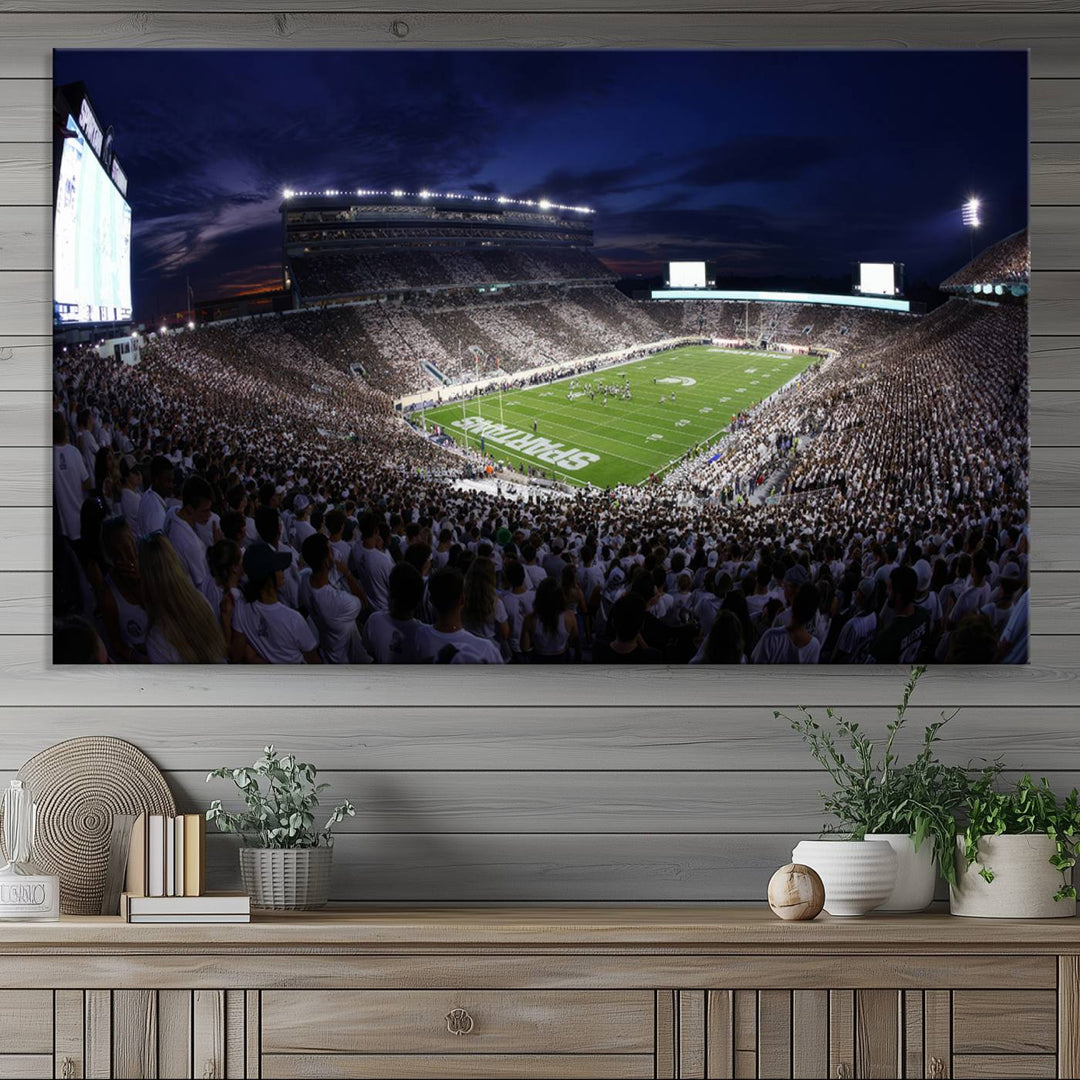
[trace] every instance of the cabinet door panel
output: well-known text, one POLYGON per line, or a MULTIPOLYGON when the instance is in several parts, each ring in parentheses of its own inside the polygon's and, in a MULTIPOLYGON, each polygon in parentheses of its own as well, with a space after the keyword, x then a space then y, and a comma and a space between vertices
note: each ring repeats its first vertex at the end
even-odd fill
POLYGON ((733 1030, 734 1052, 734 1076, 739 1079, 757 1077, 757 1042, 758 1038, 757 1021, 757 992, 752 990, 736 990, 734 994, 734 1026, 733 1030))
POLYGON ((828 1075, 829 1039, 829 1014, 828 992, 823 990, 795 990, 793 994, 792 1011, 792 1074, 795 1080, 817 1080, 828 1075))
POLYGON ((85 1068, 87 1080, 109 1080, 112 1076, 112 1021, 111 994, 109 990, 86 990, 84 996, 85 1011, 84 1015, 85 1037, 85 1068))
POLYGON ((857 1074, 860 1080, 893 1080, 900 1077, 899 1040, 900 997, 897 990, 856 990, 856 1036, 857 1074))
POLYGON ((713 1080, 729 1080, 735 1076, 734 1007, 735 992, 730 990, 709 990, 707 994, 706 1025, 706 1049, 707 1053, 706 1076, 713 1080))
POLYGON ((0 990, 0 1054, 15 1055, 28 1055, 49 1054, 53 1053, 53 990, 0 990))
POLYGON ((158 1075, 161 1080, 186 1080, 192 1076, 192 990, 158 990, 158 1075))
POLYGON ((1057 994, 1053 991, 994 991, 958 990, 953 993, 953 1051, 958 1054, 1048 1054, 1055 1052, 1057 1033, 1057 994))
POLYGON ((157 993, 152 990, 115 990, 112 996, 113 1072, 117 1080, 155 1080, 158 1076, 158 1054, 157 993))
POLYGON ((1052 1078, 1058 1076, 1056 1055, 974 1054, 959 1054, 954 1056, 952 1076, 957 1080, 1022 1080, 1030 1078, 1052 1078))
POLYGON ((54 1059, 52 1054, 0 1054, 0 1080, 48 1080, 53 1074, 54 1059))
POLYGON ((53 1074, 56 1080, 83 1080, 86 1074, 84 1060, 85 1034, 84 993, 79 990, 56 990, 55 995, 55 1061, 53 1074))
POLYGON ((762 1080, 784 1080, 792 1075, 792 1055, 791 1036, 792 1014, 792 992, 788 990, 763 990, 758 993, 758 1077, 762 1080))
POLYGON ((948 990, 926 990, 924 994, 923 1028, 924 1032, 924 1074, 929 1077, 943 1077, 948 1075, 948 1065, 952 1057, 952 1026, 951 1021, 952 993, 948 990))
POLYGON ((903 1034, 904 1077, 917 1078, 924 1076, 924 1004, 923 991, 903 991, 904 1026, 903 1034))
POLYGON ((854 990, 829 990, 829 1077, 851 1078, 855 1076, 855 1059, 854 990))

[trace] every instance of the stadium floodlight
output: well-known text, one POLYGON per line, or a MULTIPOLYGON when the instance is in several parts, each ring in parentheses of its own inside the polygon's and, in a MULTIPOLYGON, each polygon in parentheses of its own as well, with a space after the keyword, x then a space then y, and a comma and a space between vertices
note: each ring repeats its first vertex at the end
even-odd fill
POLYGON ((397 197, 401 197, 404 195, 404 191, 400 189, 394 189, 391 193, 392 196, 397 197))
POLYGON ((291 189, 285 188, 282 193, 284 198, 287 199, 293 197, 294 193, 291 189))
POLYGON ((424 198, 429 198, 431 194, 428 190, 424 189, 419 192, 419 197, 424 198))
POLYGON ((188 330, 194 330, 195 328, 195 322, 193 321, 188 321, 187 326, 188 330))
POLYGON ((160 333, 165 334, 167 331, 167 326, 163 324, 160 328, 160 333))
POLYGON ((546 198, 540 199, 538 204, 541 210, 545 210, 550 209, 552 205, 546 198))
POLYGON ((982 224, 979 214, 980 206, 980 199, 971 195, 962 207, 962 221, 964 226, 969 228, 969 260, 974 258, 974 230, 982 224))

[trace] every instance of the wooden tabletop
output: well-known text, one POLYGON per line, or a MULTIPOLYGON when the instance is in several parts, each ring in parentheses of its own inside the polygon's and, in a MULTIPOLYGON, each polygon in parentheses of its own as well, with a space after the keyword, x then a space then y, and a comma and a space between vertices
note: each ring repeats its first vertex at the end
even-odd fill
POLYGON ((995 920, 952 917, 945 908, 915 915, 872 915, 852 918, 819 917, 811 922, 783 923, 765 907, 603 907, 599 906, 423 909, 333 908, 322 912, 255 914, 250 924, 127 924, 116 917, 66 916, 56 923, 0 923, 0 954, 79 949, 100 950, 153 948, 192 952, 239 946, 249 950, 327 949, 350 952, 391 947, 406 949, 439 947, 564 949, 569 948, 723 951, 746 949, 773 951, 910 951, 921 948, 946 950, 1080 952, 1080 920, 1073 918, 1038 920, 995 920))

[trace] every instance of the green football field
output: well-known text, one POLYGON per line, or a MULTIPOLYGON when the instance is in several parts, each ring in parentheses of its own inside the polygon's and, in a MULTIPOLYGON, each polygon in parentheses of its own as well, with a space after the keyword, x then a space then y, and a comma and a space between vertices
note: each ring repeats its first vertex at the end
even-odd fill
POLYGON ((435 423, 461 443, 483 451, 517 468, 530 464, 571 483, 604 486, 640 482, 682 456, 689 449, 719 436, 729 424, 732 414, 751 407, 804 370, 816 357, 730 350, 707 346, 687 346, 659 353, 641 360, 530 388, 497 393, 432 409, 421 414, 428 428, 435 423), (605 407, 601 385, 622 386, 629 383, 632 400, 610 395, 605 407))

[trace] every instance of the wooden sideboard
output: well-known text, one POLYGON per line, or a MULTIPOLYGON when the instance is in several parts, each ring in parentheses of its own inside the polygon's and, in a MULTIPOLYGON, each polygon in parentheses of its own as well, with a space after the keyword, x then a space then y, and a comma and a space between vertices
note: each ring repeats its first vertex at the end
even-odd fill
POLYGON ((1080 1077, 1080 921, 1073 919, 1037 922, 965 920, 938 913, 781 923, 765 909, 538 909, 345 911, 261 918, 250 924, 132 926, 107 918, 67 918, 56 924, 0 926, 0 1077, 372 1077, 704 1078, 709 1077, 1080 1077))

